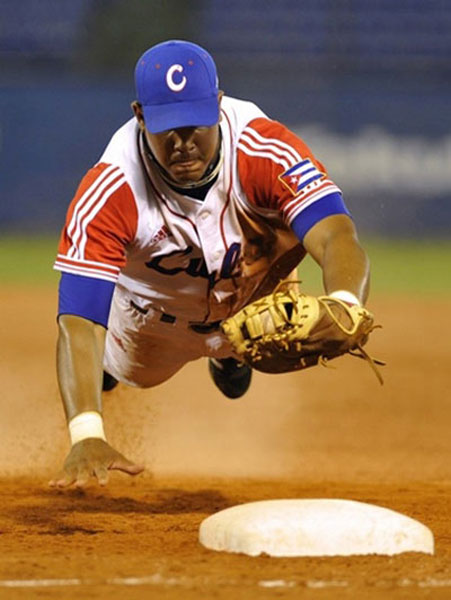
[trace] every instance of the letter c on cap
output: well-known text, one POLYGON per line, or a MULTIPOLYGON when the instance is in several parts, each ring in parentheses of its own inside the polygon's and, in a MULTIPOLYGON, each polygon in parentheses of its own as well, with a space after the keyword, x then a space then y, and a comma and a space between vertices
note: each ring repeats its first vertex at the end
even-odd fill
POLYGON ((183 72, 183 66, 177 64, 173 64, 168 70, 166 74, 166 82, 168 86, 172 91, 177 92, 182 91, 185 86, 187 82, 186 76, 183 76, 181 82, 177 83, 173 80, 173 76, 174 72, 183 72))

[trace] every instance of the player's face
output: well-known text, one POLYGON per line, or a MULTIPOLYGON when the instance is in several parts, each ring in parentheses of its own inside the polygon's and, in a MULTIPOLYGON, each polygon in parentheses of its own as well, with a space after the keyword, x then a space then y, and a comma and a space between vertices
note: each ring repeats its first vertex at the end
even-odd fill
POLYGON ((145 134, 151 150, 155 158, 170 176, 174 182, 182 184, 199 181, 203 176, 211 162, 216 158, 219 148, 219 125, 211 127, 185 127, 153 134, 146 129, 145 134))

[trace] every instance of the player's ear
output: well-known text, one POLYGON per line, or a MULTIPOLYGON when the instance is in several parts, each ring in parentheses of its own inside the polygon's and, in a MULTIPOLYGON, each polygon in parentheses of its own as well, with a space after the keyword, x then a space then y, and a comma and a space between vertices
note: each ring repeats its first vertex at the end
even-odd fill
MULTIPOLYGON (((224 95, 224 91, 220 90, 218 92, 218 102, 219 110, 221 110, 221 102, 224 95)), ((219 122, 223 121, 222 120, 222 114, 220 111, 219 122)))
POLYGON ((141 104, 137 101, 133 101, 131 104, 131 107, 136 118, 139 124, 141 129, 144 129, 145 127, 144 117, 141 104))

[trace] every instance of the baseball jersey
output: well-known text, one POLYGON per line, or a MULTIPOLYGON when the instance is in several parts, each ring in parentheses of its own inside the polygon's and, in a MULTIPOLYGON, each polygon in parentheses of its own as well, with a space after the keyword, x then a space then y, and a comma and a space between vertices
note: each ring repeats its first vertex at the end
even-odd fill
POLYGON ((315 223, 331 214, 347 213, 339 190, 302 140, 281 124, 270 119, 253 103, 224 96, 221 106, 221 147, 222 165, 216 180, 202 201, 175 191, 160 175, 158 168, 146 152, 137 120, 131 119, 115 133, 99 161, 84 177, 68 210, 54 268, 66 273, 118 284, 129 291, 137 305, 145 309, 150 305, 166 313, 188 321, 209 322, 225 318, 250 301, 267 293, 300 262, 305 254, 301 238, 315 223))

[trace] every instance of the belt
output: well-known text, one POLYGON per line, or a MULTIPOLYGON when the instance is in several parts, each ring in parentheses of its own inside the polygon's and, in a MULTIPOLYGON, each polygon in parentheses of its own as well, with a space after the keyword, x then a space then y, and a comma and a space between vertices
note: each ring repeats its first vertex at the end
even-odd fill
POLYGON ((188 327, 195 332, 201 334, 205 334, 210 333, 215 331, 219 331, 221 321, 217 321, 209 323, 200 323, 190 322, 188 327))
MULTIPOLYGON (((196 322, 189 322, 188 327, 195 332, 199 334, 207 334, 219 330, 219 328, 221 321, 216 321, 208 323, 196 322)), ((160 321, 166 323, 173 324, 177 321, 177 317, 163 312, 160 317, 160 321)), ((148 309, 145 309, 136 304, 132 299, 129 304, 139 312, 144 315, 148 314, 148 309)))

